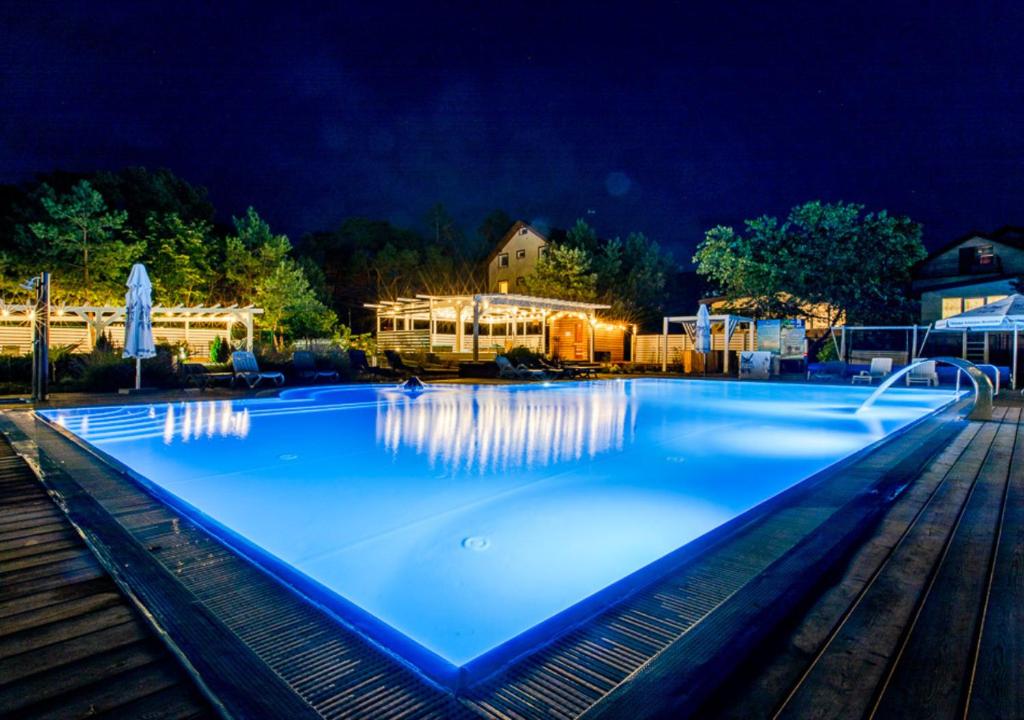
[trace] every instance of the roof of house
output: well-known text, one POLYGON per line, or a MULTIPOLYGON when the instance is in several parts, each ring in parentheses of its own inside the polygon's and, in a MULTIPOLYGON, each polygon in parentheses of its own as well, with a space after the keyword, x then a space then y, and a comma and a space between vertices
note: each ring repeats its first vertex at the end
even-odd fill
POLYGON ((934 250, 923 260, 922 264, 944 253, 973 238, 980 238, 1019 248, 1024 249, 1024 227, 1018 226, 1006 225, 991 233, 973 231, 958 237, 934 250))
POLYGON ((489 265, 505 247, 508 243, 521 229, 525 228, 529 230, 546 242, 547 238, 535 228, 523 221, 520 220, 515 222, 496 245, 486 259, 485 264, 489 265))

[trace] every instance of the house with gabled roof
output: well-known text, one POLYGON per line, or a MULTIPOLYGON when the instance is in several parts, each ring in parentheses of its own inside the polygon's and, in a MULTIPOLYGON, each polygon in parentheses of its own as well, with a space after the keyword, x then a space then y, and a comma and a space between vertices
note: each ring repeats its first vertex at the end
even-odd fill
POLYGON ((548 241, 546 237, 537 230, 523 221, 516 221, 493 249, 486 262, 488 277, 488 293, 521 294, 525 292, 526 278, 546 251, 548 241))
POLYGON ((935 250, 914 269, 912 288, 915 295, 921 299, 921 322, 928 323, 988 304, 1015 292, 1015 284, 1024 279, 1024 227, 1005 226, 991 233, 972 232, 958 238, 935 250))

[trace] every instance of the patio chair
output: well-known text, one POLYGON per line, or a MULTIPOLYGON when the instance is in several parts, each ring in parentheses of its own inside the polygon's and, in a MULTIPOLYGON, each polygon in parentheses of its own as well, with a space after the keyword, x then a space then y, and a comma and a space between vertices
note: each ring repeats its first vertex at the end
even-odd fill
POLYGON ((300 380, 314 382, 324 380, 337 382, 340 376, 335 370, 319 370, 316 366, 316 358, 313 352, 305 351, 297 351, 293 353, 292 362, 292 366, 296 375, 300 380))
POLYGON ((380 378, 396 379, 398 375, 396 371, 390 368, 376 367, 370 365, 367 358, 366 352, 362 350, 349 348, 348 354, 351 370, 358 375, 371 375, 380 378))
POLYGON ((912 368, 906 376, 906 385, 922 384, 930 387, 938 385, 938 375, 935 361, 927 361, 912 368))
POLYGON ((502 355, 495 356, 495 362, 499 368, 499 377, 507 379, 526 379, 541 380, 549 378, 547 372, 543 370, 534 370, 522 364, 518 366, 514 366, 508 358, 502 355))
POLYGON ((436 364, 425 363, 421 363, 410 360, 405 360, 396 350, 385 350, 384 353, 389 365, 397 372, 412 375, 428 375, 453 374, 457 372, 456 369, 436 364))
POLYGON ((548 362, 542 357, 537 357, 537 364, 553 379, 570 378, 575 377, 576 373, 572 369, 565 367, 559 367, 548 362))
POLYGON ((233 384, 234 378, 234 372, 212 372, 204 365, 200 363, 183 363, 181 367, 182 375, 184 379, 184 384, 193 386, 202 390, 215 384, 222 381, 228 384, 233 384))
POLYGON ((274 371, 260 372, 255 355, 248 351, 234 351, 231 357, 233 372, 232 385, 235 381, 243 380, 251 390, 264 380, 272 381, 278 386, 282 385, 285 379, 282 373, 274 371))
POLYGON ((872 358, 869 370, 863 370, 851 377, 851 384, 856 384, 862 382, 872 385, 874 381, 884 379, 892 370, 892 358, 872 358))

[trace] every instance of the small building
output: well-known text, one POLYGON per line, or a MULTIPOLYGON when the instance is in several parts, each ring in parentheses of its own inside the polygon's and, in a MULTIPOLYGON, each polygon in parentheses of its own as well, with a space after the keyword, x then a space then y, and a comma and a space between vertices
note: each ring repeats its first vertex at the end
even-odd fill
POLYGON ((973 232, 954 240, 933 252, 914 269, 912 285, 915 296, 920 298, 922 322, 929 323, 973 309, 1001 299, 1015 292, 1014 284, 1024 279, 1024 228, 1007 226, 989 234, 973 232))
POLYGON ((623 362, 632 359, 636 326, 600 317, 597 312, 609 309, 608 305, 504 293, 490 293, 475 295, 434 296, 426 294, 366 305, 376 311, 376 336, 379 349, 406 352, 431 352, 450 359, 471 359, 490 358, 516 347, 524 347, 556 359, 571 361, 601 360, 609 362, 623 362))
POLYGON ((523 221, 517 221, 502 238, 487 259, 488 292, 504 294, 521 294, 525 292, 526 278, 546 251, 547 239, 535 229, 523 221))

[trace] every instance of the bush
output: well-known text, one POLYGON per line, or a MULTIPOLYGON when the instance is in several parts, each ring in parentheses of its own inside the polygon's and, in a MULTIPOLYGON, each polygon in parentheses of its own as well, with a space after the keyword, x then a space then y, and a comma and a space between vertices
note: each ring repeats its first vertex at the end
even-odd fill
POLYGON ((227 362, 230 354, 230 346, 226 340, 220 336, 216 336, 210 343, 209 348, 209 359, 211 363, 217 363, 222 364, 227 362))
POLYGON ((507 351, 504 354, 511 363, 515 366, 522 364, 531 367, 536 365, 541 355, 526 347, 522 346, 518 346, 507 351))

